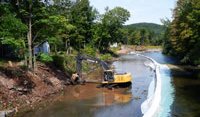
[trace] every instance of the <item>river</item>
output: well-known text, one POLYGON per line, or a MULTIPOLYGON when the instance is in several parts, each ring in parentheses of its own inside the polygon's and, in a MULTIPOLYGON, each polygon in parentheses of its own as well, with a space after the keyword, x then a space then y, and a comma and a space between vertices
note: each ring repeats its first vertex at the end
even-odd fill
MULTIPOLYGON (((113 64, 117 70, 122 71, 131 72, 132 76, 132 87, 119 89, 109 90, 105 88, 96 88, 96 84, 88 84, 84 85, 70 86, 66 89, 63 92, 60 96, 53 101, 49 103, 41 104, 38 108, 30 110, 26 112, 20 113, 20 116, 25 117, 88 117, 141 117, 142 115, 141 108, 141 104, 147 99, 147 95, 150 82, 151 82, 155 75, 154 71, 145 65, 146 62, 150 62, 148 59, 133 55, 130 54, 121 56, 119 61, 114 62, 113 64)), ((165 86, 163 86, 162 99, 161 103, 162 109, 159 113, 160 117, 170 116, 183 117, 196 117, 200 115, 200 111, 198 111, 200 108, 200 93, 195 93, 200 91, 200 82, 198 85, 199 80, 192 79, 180 77, 175 77, 171 76, 169 69, 163 69, 164 75, 167 73, 170 77, 166 77, 163 81, 165 86)), ((150 57, 151 57, 161 64, 173 64, 177 62, 172 58, 165 56, 160 52, 149 52, 143 54, 150 57)))

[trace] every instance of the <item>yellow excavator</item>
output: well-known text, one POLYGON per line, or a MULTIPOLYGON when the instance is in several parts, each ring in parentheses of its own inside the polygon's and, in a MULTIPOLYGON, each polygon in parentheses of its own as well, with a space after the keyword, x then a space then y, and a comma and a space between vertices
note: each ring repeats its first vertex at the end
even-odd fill
POLYGON ((76 58, 76 68, 77 74, 79 78, 80 82, 82 79, 82 62, 83 60, 88 61, 94 63, 100 64, 103 69, 103 77, 101 83, 102 86, 108 86, 106 87, 111 88, 117 85, 118 86, 130 86, 131 84, 132 78, 131 73, 121 72, 116 72, 115 70, 111 69, 110 68, 107 63, 97 58, 92 57, 88 55, 78 54, 76 58))

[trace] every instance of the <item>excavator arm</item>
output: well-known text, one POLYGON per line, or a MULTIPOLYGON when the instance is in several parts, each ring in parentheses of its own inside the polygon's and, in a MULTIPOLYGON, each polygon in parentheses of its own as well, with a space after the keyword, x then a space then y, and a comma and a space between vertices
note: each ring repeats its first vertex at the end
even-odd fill
POLYGON ((112 87, 117 85, 118 83, 118 85, 122 84, 120 85, 126 84, 130 85, 131 84, 131 80, 132 78, 130 73, 119 73, 115 72, 109 68, 109 67, 106 62, 103 61, 97 58, 89 56, 90 55, 83 55, 79 53, 76 58, 76 69, 77 73, 72 76, 74 76, 74 80, 72 81, 77 81, 77 83, 85 82, 84 81, 82 78, 82 62, 83 60, 86 61, 98 64, 100 64, 104 71, 103 74, 104 76, 101 83, 103 87, 104 86, 107 86, 112 87))
POLYGON ((108 79, 112 77, 113 79, 113 75, 106 73, 105 72, 110 70, 110 69, 107 63, 97 58, 89 56, 90 55, 86 55, 78 54, 76 58, 76 67, 77 75, 78 73, 80 80, 82 77, 82 62, 83 60, 86 61, 94 63, 100 64, 104 71, 104 77, 105 79, 103 80, 108 79))

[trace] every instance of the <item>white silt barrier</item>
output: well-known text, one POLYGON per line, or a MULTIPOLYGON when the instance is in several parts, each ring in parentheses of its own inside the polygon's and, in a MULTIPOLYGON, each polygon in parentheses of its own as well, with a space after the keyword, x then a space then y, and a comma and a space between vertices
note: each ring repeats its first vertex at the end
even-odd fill
POLYGON ((158 112, 160 107, 161 97, 161 84, 160 69, 159 71, 160 67, 160 66, 156 61, 149 57, 142 55, 138 54, 136 55, 144 57, 146 58, 153 62, 154 66, 153 68, 152 64, 146 65, 152 68, 156 73, 154 74, 156 75, 154 80, 152 80, 152 82, 150 84, 148 92, 147 100, 144 101, 141 106, 141 110, 143 114, 143 117, 153 117, 158 116, 158 112))

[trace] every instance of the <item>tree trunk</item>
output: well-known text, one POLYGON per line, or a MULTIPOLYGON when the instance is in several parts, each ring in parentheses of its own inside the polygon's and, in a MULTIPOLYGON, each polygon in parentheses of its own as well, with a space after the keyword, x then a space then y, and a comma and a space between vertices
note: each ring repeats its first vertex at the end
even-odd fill
POLYGON ((28 64, 28 68, 32 69, 33 71, 33 64, 32 51, 32 18, 31 20, 32 10, 31 12, 32 8, 32 3, 29 3, 29 10, 30 14, 29 19, 29 25, 28 38, 28 51, 29 55, 28 56, 29 61, 28 64))

